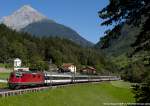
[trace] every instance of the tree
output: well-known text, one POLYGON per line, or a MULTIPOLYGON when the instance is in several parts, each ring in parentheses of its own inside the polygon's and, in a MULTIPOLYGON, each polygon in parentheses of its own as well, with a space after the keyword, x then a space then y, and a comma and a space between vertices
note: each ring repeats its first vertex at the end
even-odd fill
POLYGON ((146 48, 149 48, 150 45, 150 38, 149 34, 150 28, 149 30, 150 18, 150 1, 148 0, 110 0, 110 1, 109 5, 108 5, 100 11, 99 12, 99 17, 105 20, 105 21, 100 24, 103 25, 110 25, 115 24, 115 27, 112 29, 114 29, 119 26, 123 26, 121 25, 125 23, 132 24, 134 24, 136 26, 141 25, 141 23, 145 23, 142 26, 142 30, 133 46, 143 47, 148 44, 149 46, 146 46, 146 48), (144 22, 142 22, 142 18, 145 17, 146 17, 146 21, 144 22))
POLYGON ((136 101, 138 103, 150 103, 150 92, 149 94, 150 90, 150 83, 145 83, 147 84, 142 83, 144 84, 138 84, 133 86, 133 90, 135 91, 133 91, 135 95, 136 101))
POLYGON ((110 0, 110 1, 109 5, 104 8, 100 11, 99 12, 100 19, 101 18, 106 20, 101 24, 104 25, 109 25, 114 23, 114 22, 119 25, 120 24, 125 22, 130 23, 134 23, 136 24, 141 21, 141 19, 143 15, 147 17, 148 16, 149 18, 150 1, 148 0, 110 0))
POLYGON ((7 52, 8 52, 8 49, 9 43, 6 37, 4 36, 3 35, 0 39, 1 43, 0 41, 0 61, 4 63, 6 63, 9 58, 9 56, 7 52))
MULTIPOLYGON (((99 17, 105 20, 100 24, 103 25, 115 25, 115 26, 108 34, 108 35, 112 33, 116 27, 121 26, 124 24, 131 24, 137 27, 142 26, 142 28, 141 32, 137 37, 136 41, 131 46, 135 49, 134 52, 135 53, 136 53, 142 50, 146 51, 150 51, 150 27, 149 29, 150 21, 150 0, 110 0, 110 3, 104 8, 100 11, 99 12, 99 17)), ((142 102, 143 103, 149 103, 150 101, 150 94, 149 96, 150 89, 150 85, 149 81, 150 79, 146 79, 144 82, 144 84, 140 84, 134 87, 134 89, 135 97, 138 103, 142 102)), ((130 72, 130 75, 134 74, 135 75, 134 77, 138 78, 137 80, 141 79, 141 75, 142 76, 144 72, 142 74, 141 71, 136 69, 135 71, 130 72)), ((106 46, 106 48, 109 43, 108 40, 106 46)), ((132 79, 132 76, 130 76, 129 79, 132 79)), ((150 75, 149 73, 146 74, 150 75)), ((117 33, 117 31, 114 32, 117 33)), ((103 40, 105 40, 104 38, 103 40)), ((104 46, 105 48, 105 45, 104 46)))

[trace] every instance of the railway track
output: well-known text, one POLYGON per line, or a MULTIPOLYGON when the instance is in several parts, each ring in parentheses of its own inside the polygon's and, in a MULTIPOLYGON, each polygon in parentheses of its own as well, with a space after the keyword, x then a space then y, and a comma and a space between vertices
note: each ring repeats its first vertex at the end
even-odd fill
POLYGON ((4 89, 0 89, 0 97, 5 97, 10 96, 19 95, 27 93, 34 92, 42 91, 48 89, 58 88, 61 87, 59 88, 64 87, 68 85, 60 85, 58 86, 52 86, 40 87, 32 88, 22 89, 16 90, 4 89))
POLYGON ((11 90, 6 88, 2 88, 1 90, 0 88, 0 94, 2 92, 11 91, 11 90))

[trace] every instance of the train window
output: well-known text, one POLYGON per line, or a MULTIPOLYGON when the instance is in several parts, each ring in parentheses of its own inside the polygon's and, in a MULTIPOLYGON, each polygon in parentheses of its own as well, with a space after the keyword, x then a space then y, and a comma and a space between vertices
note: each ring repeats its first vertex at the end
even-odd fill
POLYGON ((22 77, 22 74, 20 73, 16 73, 16 78, 18 78, 22 77))
POLYGON ((16 78, 20 78, 22 76, 16 75, 16 78))
POLYGON ((53 76, 52 79, 56 80, 60 80, 71 79, 70 77, 61 77, 53 76))
POLYGON ((75 77, 76 80, 81 79, 88 79, 90 77, 75 77))
POLYGON ((50 77, 49 76, 45 76, 45 80, 50 80, 50 77))

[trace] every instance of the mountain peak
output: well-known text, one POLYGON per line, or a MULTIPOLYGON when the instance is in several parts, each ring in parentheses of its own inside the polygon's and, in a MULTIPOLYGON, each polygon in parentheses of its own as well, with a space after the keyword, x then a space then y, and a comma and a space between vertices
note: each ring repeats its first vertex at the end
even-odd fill
POLYGON ((29 5, 26 5, 22 6, 22 8, 32 10, 33 8, 29 5))
POLYGON ((11 28, 19 31, 20 30, 30 24, 36 22, 46 19, 47 19, 46 16, 43 15, 29 5, 25 5, 23 6, 19 9, 9 16, 3 17, 2 19, 2 23, 11 28))
MULTIPOLYGON (((16 12, 39 12, 37 10, 33 8, 29 5, 25 5, 23 6, 18 10, 16 12)), ((39 14, 40 13, 38 13, 38 14, 39 14)))

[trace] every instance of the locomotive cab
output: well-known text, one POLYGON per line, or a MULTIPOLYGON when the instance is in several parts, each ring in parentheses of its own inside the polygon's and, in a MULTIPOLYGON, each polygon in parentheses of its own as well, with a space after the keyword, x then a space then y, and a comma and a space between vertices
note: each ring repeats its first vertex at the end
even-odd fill
POLYGON ((17 72, 11 72, 9 77, 8 82, 9 88, 14 89, 15 89, 19 88, 19 84, 21 81, 22 74, 17 72))

